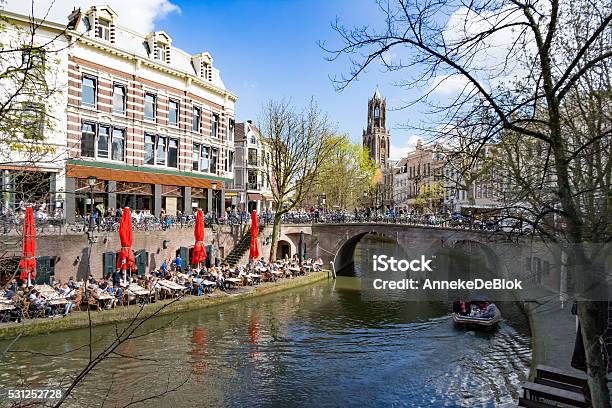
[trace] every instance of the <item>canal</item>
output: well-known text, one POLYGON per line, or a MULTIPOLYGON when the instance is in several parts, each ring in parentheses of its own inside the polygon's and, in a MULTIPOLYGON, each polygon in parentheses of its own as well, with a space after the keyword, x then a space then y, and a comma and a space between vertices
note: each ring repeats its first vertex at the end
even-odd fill
MULTIPOLYGON (((520 382, 526 379, 531 356, 527 321, 520 309, 513 303, 498 304, 506 320, 492 334, 456 329, 448 315, 449 305, 439 302, 365 301, 361 298, 359 278, 341 276, 335 281, 330 280, 272 295, 187 313, 176 317, 163 317, 147 322, 143 330, 157 330, 154 334, 132 340, 119 348, 116 355, 102 363, 75 392, 67 406, 121 406, 184 383, 178 390, 146 403, 151 407, 206 406, 354 406, 491 407, 517 399, 520 382)), ((89 330, 75 330, 19 340, 0 362, 0 389, 19 387, 23 381, 31 388, 55 387, 80 370, 89 358, 89 330)), ((112 325, 93 329, 94 353, 110 342, 116 330, 112 325)), ((9 342, 2 342, 0 348, 4 350, 9 342)))

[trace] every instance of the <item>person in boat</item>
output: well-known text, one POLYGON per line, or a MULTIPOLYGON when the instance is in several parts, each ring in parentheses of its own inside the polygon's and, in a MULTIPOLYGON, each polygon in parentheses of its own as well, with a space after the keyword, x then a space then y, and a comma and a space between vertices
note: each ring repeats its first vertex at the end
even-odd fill
POLYGON ((495 316, 497 309, 495 304, 493 303, 491 303, 487 305, 483 315, 482 317, 487 318, 492 318, 495 316))
POLYGON ((454 301, 452 305, 452 312, 456 314, 460 314, 461 310, 461 301, 458 299, 454 301))
POLYGON ((462 299, 457 299, 457 300, 453 302, 452 309, 453 313, 465 316, 466 315, 468 314, 468 307, 466 302, 462 299))

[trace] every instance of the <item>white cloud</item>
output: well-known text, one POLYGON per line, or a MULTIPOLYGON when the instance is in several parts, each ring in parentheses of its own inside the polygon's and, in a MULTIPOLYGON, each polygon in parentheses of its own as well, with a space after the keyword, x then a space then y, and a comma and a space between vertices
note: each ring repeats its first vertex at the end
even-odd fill
POLYGON ((415 149, 417 141, 422 138, 417 135, 411 135, 401 141, 402 143, 398 145, 392 143, 390 149, 390 158, 393 160, 399 160, 402 158, 406 157, 408 153, 415 149))
MULTIPOLYGON (((48 20, 60 23, 67 23, 67 17, 75 7, 80 7, 84 10, 93 5, 107 4, 118 14, 118 24, 136 31, 143 33, 153 31, 156 21, 166 16, 171 13, 180 13, 180 8, 169 0, 102 0, 97 2, 90 0, 34 0, 34 16, 38 18, 45 18, 48 20)), ((28 0, 6 0, 4 7, 5 10, 23 14, 31 14, 32 8, 32 2, 28 0)))
MULTIPOLYGON (((528 71, 524 63, 526 54, 533 54, 534 48, 531 42, 519 39, 519 29, 506 28, 497 31, 481 40, 475 45, 470 42, 469 59, 463 58, 456 58, 461 65, 468 68, 472 75, 478 79, 481 84, 487 84, 490 89, 505 83, 524 78, 528 71)), ((472 38, 495 27, 516 23, 525 19, 522 11, 514 7, 509 7, 502 10, 476 12, 466 7, 460 7, 449 17, 443 33, 444 41, 450 48, 468 38, 472 38)), ((447 96, 460 92, 468 81, 461 75, 440 75, 432 79, 432 86, 430 90, 436 88, 432 93, 447 96)))
POLYGON ((450 95, 458 93, 465 89, 469 89, 469 87, 465 88, 469 81, 463 76, 457 75, 440 75, 435 77, 432 81, 430 89, 432 94, 441 95, 450 95))

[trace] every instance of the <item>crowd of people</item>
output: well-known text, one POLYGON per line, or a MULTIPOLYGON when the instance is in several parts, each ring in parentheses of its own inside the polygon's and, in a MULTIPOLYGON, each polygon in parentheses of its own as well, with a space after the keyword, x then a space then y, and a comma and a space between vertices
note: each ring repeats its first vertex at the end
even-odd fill
POLYGON ((191 295, 196 296, 211 294, 217 290, 225 292, 245 287, 258 285, 262 282, 275 282, 279 279, 295 277, 320 270, 323 261, 309 259, 300 261, 296 256, 271 263, 263 258, 233 267, 226 263, 209 266, 193 267, 178 255, 172 260, 165 260, 157 270, 141 275, 118 270, 98 280, 91 275, 86 279, 75 280, 71 277, 67 282, 56 282, 52 285, 30 285, 14 277, 0 292, 0 321, 5 322, 34 318, 53 318, 67 316, 72 310, 105 310, 129 304, 148 303, 170 298, 180 298, 191 295))

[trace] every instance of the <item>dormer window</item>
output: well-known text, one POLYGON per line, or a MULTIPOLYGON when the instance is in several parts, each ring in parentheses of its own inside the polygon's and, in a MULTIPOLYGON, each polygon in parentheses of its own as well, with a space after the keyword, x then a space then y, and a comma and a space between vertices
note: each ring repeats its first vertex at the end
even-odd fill
POLYGON ((156 49, 154 54, 154 58, 161 61, 164 61, 165 52, 165 48, 163 44, 158 43, 157 45, 156 43, 156 49))
POLYGON ((111 40, 110 39, 110 20, 100 19, 98 21, 97 31, 96 35, 97 37, 107 41, 111 40))
POLYGON ((86 16, 84 17, 83 18, 83 24, 85 31, 89 31, 91 28, 91 23, 89 19, 90 18, 86 16))
POLYGON ((204 80, 212 81, 212 66, 213 60, 211 56, 208 52, 205 52, 192 56, 192 63, 195 70, 196 76, 204 80))
POLYGON ((165 62, 169 64, 171 61, 171 44, 172 40, 166 33, 162 31, 148 33, 146 38, 145 45, 149 54, 149 57, 157 61, 165 62))

